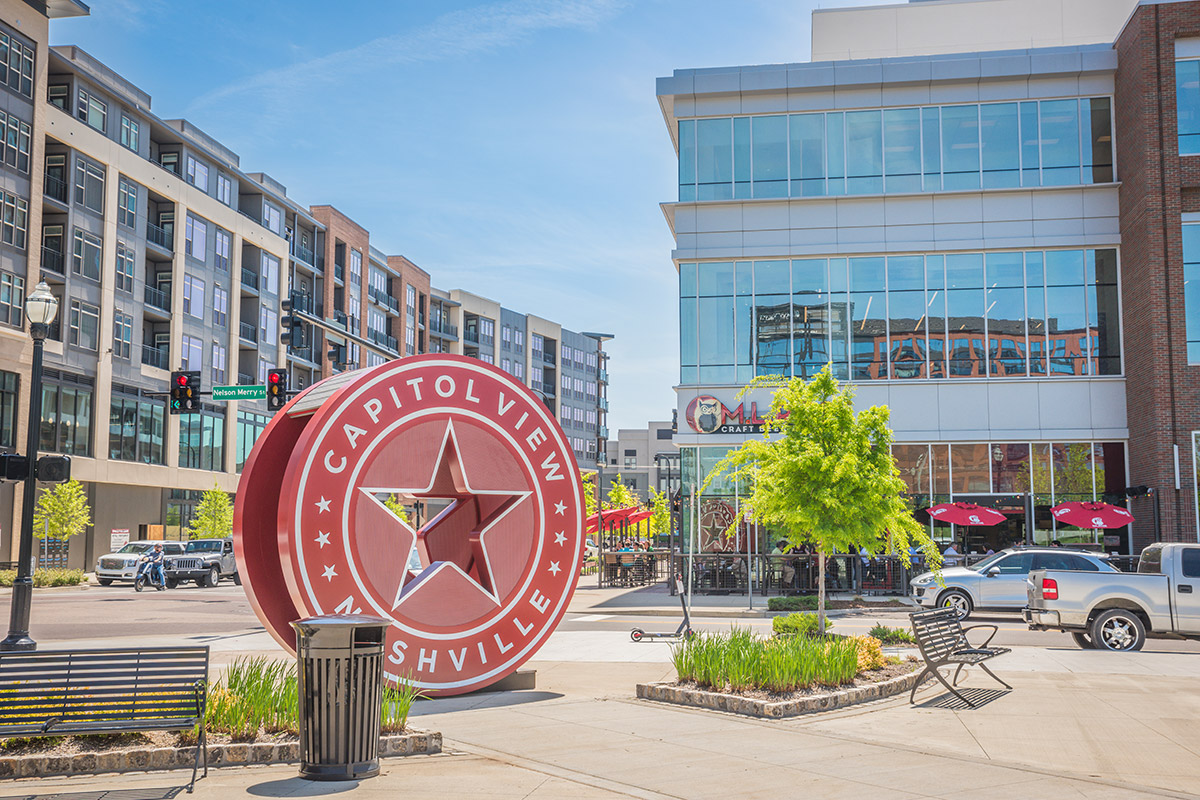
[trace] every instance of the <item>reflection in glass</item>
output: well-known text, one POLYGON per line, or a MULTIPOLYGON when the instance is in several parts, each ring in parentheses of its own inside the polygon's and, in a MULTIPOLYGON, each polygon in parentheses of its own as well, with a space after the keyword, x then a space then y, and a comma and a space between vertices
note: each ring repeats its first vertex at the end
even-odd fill
POLYGON ((922 145, 924 180, 923 190, 928 192, 941 190, 941 149, 940 126, 940 109, 936 107, 922 109, 922 145))
POLYGON ((753 313, 756 333, 755 354, 758 375, 788 375, 791 361, 789 349, 791 340, 790 320, 791 314, 790 298, 787 294, 756 295, 753 313))
POLYGON ((893 379, 924 378, 925 372, 926 337, 925 291, 890 291, 888 297, 890 374, 893 379))
POLYGON ((908 495, 927 495, 930 491, 930 473, 929 446, 925 444, 914 445, 906 444, 893 444, 892 449, 892 454, 901 478, 905 484, 908 495))
POLYGON ((702 201, 732 199, 732 149, 731 144, 732 128, 730 118, 697 120, 697 199, 702 201))
POLYGON ((1024 289, 1019 288, 989 288, 985 295, 989 350, 989 374, 1000 376, 1022 376, 1026 375, 1025 345, 1026 337, 1024 307, 1024 289))
POLYGON ((1030 448, 1028 443, 995 443, 990 445, 992 461, 992 491, 998 493, 1021 493, 1028 491, 1030 471, 1030 448))
POLYGON ((938 495, 947 495, 951 492, 950 475, 950 465, 949 444, 933 443, 930 447, 932 483, 931 494, 938 495))
POLYGON ((1086 296, 1083 286, 1052 286, 1046 288, 1047 318, 1047 331, 1049 354, 1049 368, 1051 376, 1075 375, 1086 375, 1087 331, 1085 309, 1086 296))
POLYGON ((797 293, 793 296, 792 315, 792 345, 794 361, 794 375, 808 379, 818 373, 830 360, 829 343, 830 327, 829 322, 828 293, 822 292, 797 293))
MULTIPOLYGON (((698 316, 699 361, 703 378, 704 368, 719 367, 733 367, 735 347, 734 310, 733 298, 729 297, 699 299, 698 316)), ((728 369, 718 374, 729 373, 729 379, 733 378, 733 369, 728 369)))
POLYGON ((679 265, 680 297, 693 297, 697 295, 696 275, 697 273, 696 264, 692 263, 684 263, 679 265))
POLYGON ((733 161, 734 197, 740 199, 750 198, 752 194, 751 187, 751 122, 749 117, 733 118, 733 161))
POLYGON ((1109 98, 1081 99, 1083 133, 1082 137, 1083 153, 1082 161, 1086 179, 1090 169, 1090 182, 1095 183, 1111 182, 1114 178, 1110 104, 1109 98))
POLYGON ((679 124, 679 198, 682 203, 695 200, 696 157, 695 120, 681 120, 679 124))
POLYGON ((1076 184, 1080 182, 1079 107, 1078 99, 1040 101, 1042 173, 1042 184, 1047 186, 1076 184))
POLYGON ((698 264, 698 284, 700 296, 713 296, 732 295, 734 291, 734 265, 729 262, 706 262, 698 264))
POLYGON ((825 135, 826 149, 827 193, 831 195, 846 195, 845 176, 845 127, 844 122, 845 114, 842 112, 826 113, 826 130, 825 135))
POLYGON ((694 367, 698 365, 697 323, 697 300, 693 298, 680 298, 680 360, 682 367, 694 367))
POLYGON ((846 173, 848 194, 870 194, 883 192, 883 147, 880 111, 856 111, 846 113, 846 173))
POLYGON ((869 292, 854 292, 850 294, 851 324, 851 380, 866 380, 886 377, 886 356, 881 345, 886 340, 886 297, 883 291, 869 292))
POLYGON ((916 108, 906 109, 890 109, 883 111, 883 133, 886 173, 886 189, 889 193, 920 191, 922 187, 921 146, 921 129, 920 110, 916 108))
MULTIPOLYGON (((742 384, 749 383, 755 375, 754 361, 755 339, 755 315, 754 298, 750 296, 737 296, 734 305, 735 335, 735 382, 742 384)), ((786 374, 787 359, 785 358, 781 369, 765 372, 761 374, 786 374)))
MULTIPOLYGON (((773 294, 788 294, 791 290, 791 266, 787 260, 775 260, 771 261, 754 261, 754 291, 756 295, 773 294)), ((823 261, 821 261, 821 272, 823 273, 823 261)))
POLYGON ((786 197, 788 193, 788 118, 780 116, 753 117, 753 167, 754 197, 767 197, 771 198, 786 197))
POLYGON ((792 196, 820 196, 825 194, 825 114, 794 114, 790 118, 789 132, 791 192, 792 196))
POLYGON ((979 136, 979 106, 948 106, 941 109, 942 162, 943 166, 943 190, 979 189, 980 185, 979 136))
POLYGON ((1038 114, 1038 103, 1034 101, 1020 103, 1020 123, 1022 178, 1022 186, 1037 186, 1041 185, 1040 154, 1040 138, 1038 114))
POLYGON ((991 486, 989 465, 990 449, 986 443, 954 443, 950 445, 953 488, 954 494, 979 493, 991 492, 991 486))
POLYGON ((1200 154, 1200 61, 1194 60, 1176 61, 1176 105, 1180 155, 1200 154))
POLYGON ((1017 103, 1002 103, 981 105, 980 112, 981 151, 984 188, 1016 187, 1020 185, 1020 167, 1019 152, 1020 142, 1017 103))
POLYGON ((1186 223, 1182 228, 1182 239, 1185 311, 1185 326, 1188 356, 1188 362, 1192 364, 1200 363, 1200 225, 1186 223))

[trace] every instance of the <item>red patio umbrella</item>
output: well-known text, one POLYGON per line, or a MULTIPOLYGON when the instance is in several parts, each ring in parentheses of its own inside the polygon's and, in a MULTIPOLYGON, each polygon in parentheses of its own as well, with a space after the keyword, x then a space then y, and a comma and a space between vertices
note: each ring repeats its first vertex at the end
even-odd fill
POLYGON ((1134 520, 1133 516, 1124 508, 1101 502, 1081 501, 1083 502, 1065 502, 1051 508, 1051 512, 1058 522, 1084 528, 1118 528, 1128 524, 1134 520))
POLYGON ((957 502, 938 504, 927 509, 930 516, 937 520, 962 525, 979 525, 988 526, 997 524, 1007 519, 1005 515, 997 510, 980 506, 973 503, 957 502))

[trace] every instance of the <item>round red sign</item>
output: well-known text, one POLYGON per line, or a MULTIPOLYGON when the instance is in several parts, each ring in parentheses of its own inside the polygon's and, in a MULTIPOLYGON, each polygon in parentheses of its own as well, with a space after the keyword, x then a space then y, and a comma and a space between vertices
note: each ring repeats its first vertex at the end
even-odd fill
POLYGON ((238 494, 238 557, 275 559, 279 565, 247 564, 248 591, 266 625, 285 646, 292 647, 286 624, 300 616, 336 613, 372 614, 389 620, 384 669, 389 680, 412 680, 432 694, 451 695, 481 688, 511 673, 534 654, 561 620, 572 594, 583 549, 583 500, 574 456, 555 419, 540 399, 508 374, 475 359, 441 354, 397 360, 348 378, 319 404, 323 382, 288 405, 263 435, 247 465, 238 494), (268 533, 255 528, 255 513, 248 508, 277 482, 255 482, 254 471, 279 464, 286 449, 286 468, 277 484, 276 523, 268 533), (280 589, 292 602, 283 604, 265 595, 280 589), (419 508, 420 527, 403 509, 419 508), (254 542, 272 538, 275 548, 254 542))

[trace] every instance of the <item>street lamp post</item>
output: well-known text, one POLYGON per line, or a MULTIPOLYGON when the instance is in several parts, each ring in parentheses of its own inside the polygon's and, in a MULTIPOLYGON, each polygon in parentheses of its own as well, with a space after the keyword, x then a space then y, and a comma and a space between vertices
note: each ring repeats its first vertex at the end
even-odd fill
POLYGON ((25 310, 30 323, 30 333, 34 346, 31 373, 26 455, 29 471, 25 479, 17 572, 11 596, 9 634, 0 644, 0 651, 30 651, 36 649, 36 643, 29 634, 32 593, 33 519, 37 479, 36 470, 41 412, 43 348, 51 324, 58 310, 58 301, 44 281, 40 281, 26 301, 25 310))

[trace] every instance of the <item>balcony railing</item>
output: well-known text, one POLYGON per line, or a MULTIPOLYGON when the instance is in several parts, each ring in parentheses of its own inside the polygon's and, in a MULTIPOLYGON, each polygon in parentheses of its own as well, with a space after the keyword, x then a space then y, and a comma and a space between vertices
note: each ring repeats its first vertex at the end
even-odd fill
POLYGON ((257 327, 250 323, 243 321, 239 323, 239 334, 241 338, 251 342, 257 343, 257 327))
POLYGON ((609 429, 605 426, 600 426, 597 432, 598 438, 607 440, 609 437, 609 429))
POLYGON ((431 324, 430 332, 438 333, 450 337, 457 338, 458 334, 458 330, 457 326, 448 323, 443 321, 443 322, 431 324))
POLYGON ((241 271, 241 283, 245 286, 257 290, 259 285, 258 280, 258 275, 251 269, 243 267, 241 271))
POLYGON ((600 370, 598 374, 598 379, 600 383, 608 383, 609 378, 607 370, 600 370))
POLYGON ((154 287, 146 286, 144 292, 145 305, 166 311, 170 311, 170 299, 165 292, 154 287))
POLYGON ((255 378, 250 374, 238 372, 237 377, 238 385, 255 385, 255 378))
POLYGON ((171 251, 173 250, 172 232, 161 226, 148 222, 147 225, 147 240, 156 245, 166 250, 171 251))
POLYGON ((301 261, 310 265, 315 265, 314 254, 312 250, 300 245, 296 245, 294 248, 294 255, 301 261))
POLYGON ((374 287, 368 287, 368 295, 370 299, 380 305, 387 307, 394 313, 399 314, 399 304, 398 300, 387 293, 379 290, 374 287))
POLYGON ((543 358, 546 363, 552 364, 556 364, 556 358, 554 353, 550 351, 543 351, 543 358))
POLYGON ((398 343, 397 339, 381 331, 369 328, 368 333, 369 338, 377 345, 388 348, 393 351, 398 351, 398 343))
POLYGON ((342 265, 335 265, 334 273, 335 279, 344 281, 345 269, 342 265))
POLYGON ((68 204, 68 185, 63 179, 45 172, 44 181, 44 191, 45 195, 64 204, 68 204))
POLYGON ((463 335, 463 340, 475 344, 479 344, 480 340, 479 334, 477 329, 471 329, 469 328, 464 330, 463 335))
POLYGON ((169 368, 169 354, 168 350, 148 345, 142 344, 142 364, 165 370, 169 368))
POLYGON ((64 269, 64 256, 61 252, 42 246, 42 268, 59 274, 65 274, 64 269))
POLYGON ((348 317, 346 313, 342 311, 335 310, 333 313, 333 318, 334 324, 338 325, 344 329, 348 329, 348 317))
POLYGON ((605 398, 600 398, 597 404, 599 409, 607 412, 609 409, 609 404, 605 398))

